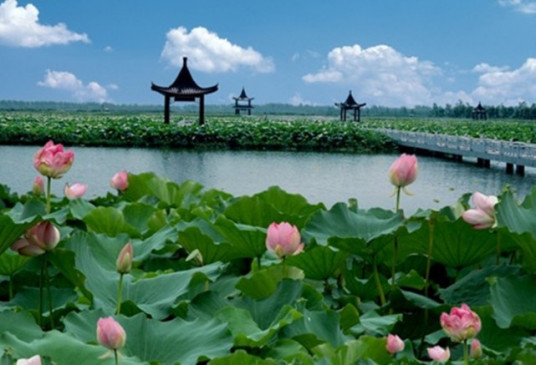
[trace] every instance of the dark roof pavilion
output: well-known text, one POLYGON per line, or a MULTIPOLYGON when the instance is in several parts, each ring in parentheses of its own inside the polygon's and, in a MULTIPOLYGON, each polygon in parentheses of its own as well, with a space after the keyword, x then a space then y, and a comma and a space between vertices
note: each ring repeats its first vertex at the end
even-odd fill
POLYGON ((183 65, 178 75, 172 84, 167 87, 161 86, 151 83, 151 90, 155 91, 165 96, 165 108, 164 112, 165 116, 165 123, 169 125, 169 109, 170 99, 172 98, 176 101, 195 101, 196 97, 200 99, 200 111, 199 123, 204 125, 204 95, 207 94, 212 93, 218 90, 218 84, 208 87, 200 87, 194 80, 187 66, 187 57, 183 57, 183 65))
POLYGON ((235 105, 233 106, 235 110, 235 115, 239 115, 241 110, 247 111, 249 116, 250 114, 251 116, 251 109, 254 107, 251 105, 251 101, 255 98, 251 97, 252 98, 248 97, 245 91, 245 89, 243 86, 241 93, 238 97, 232 97, 235 101, 235 105))
POLYGON ((351 91, 349 91, 349 94, 346 100, 342 103, 336 103, 334 104, 340 108, 340 120, 342 121, 346 121, 347 110, 353 110, 354 114, 354 121, 360 122, 360 108, 366 105, 366 103, 357 103, 353 97, 351 91))

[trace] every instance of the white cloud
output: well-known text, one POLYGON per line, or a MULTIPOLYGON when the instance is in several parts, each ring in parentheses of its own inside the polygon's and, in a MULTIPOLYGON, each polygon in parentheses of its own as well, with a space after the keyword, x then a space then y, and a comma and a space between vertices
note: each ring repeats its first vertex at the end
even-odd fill
POLYGON ((360 99, 372 104, 385 105, 405 105, 430 104, 435 100, 432 94, 433 86, 431 81, 433 76, 440 74, 440 69, 431 62, 421 61, 416 57, 407 57, 386 44, 363 49, 357 44, 352 46, 335 47, 328 55, 328 66, 315 73, 306 74, 301 78, 308 83, 315 83, 319 82, 340 84, 353 90, 353 94, 360 99))
POLYGON ((78 101, 83 102, 110 102, 111 100, 108 95, 108 89, 114 90, 117 89, 117 85, 112 84, 107 87, 102 86, 96 82, 92 81, 86 85, 73 74, 69 72, 61 71, 55 71, 47 70, 43 81, 38 82, 38 85, 41 86, 61 90, 66 90, 72 92, 73 97, 78 101))
POLYGON ((248 67, 258 72, 272 72, 275 68, 271 59, 265 57, 251 47, 243 48, 230 42, 230 41, 224 38, 220 38, 216 33, 210 31, 203 27, 198 27, 194 28, 188 33, 187 29, 183 27, 178 27, 169 31, 166 36, 167 39, 162 53, 162 57, 175 66, 182 66, 182 57, 188 57, 190 68, 208 72, 224 72, 235 71, 240 67, 248 67))
POLYGON ((56 44, 66 44, 79 41, 87 43, 90 41, 86 33, 80 34, 68 30, 65 24, 61 23, 52 26, 39 24, 39 11, 32 3, 28 4, 24 7, 19 7, 16 0, 5 0, 0 6, 0 44, 24 47, 38 47, 56 44))
POLYGON ((113 48, 110 46, 106 46, 104 49, 105 52, 113 52, 113 48))
POLYGON ((536 1, 522 0, 498 0, 499 4, 506 7, 511 7, 515 10, 522 13, 527 14, 536 14, 536 1))
POLYGON ((536 58, 528 58, 522 66, 514 70, 509 70, 502 68, 497 68, 491 67, 480 75, 477 88, 472 93, 473 98, 477 99, 489 104, 495 104, 516 105, 522 101, 532 100, 536 99, 536 58))
POLYGON ((509 69, 507 66, 502 67, 492 66, 486 63, 480 63, 473 68, 472 71, 478 73, 482 73, 501 72, 509 69))
POLYGON ((297 93, 289 99, 289 104, 294 105, 292 106, 307 105, 317 105, 308 100, 303 99, 301 95, 298 93, 297 93))

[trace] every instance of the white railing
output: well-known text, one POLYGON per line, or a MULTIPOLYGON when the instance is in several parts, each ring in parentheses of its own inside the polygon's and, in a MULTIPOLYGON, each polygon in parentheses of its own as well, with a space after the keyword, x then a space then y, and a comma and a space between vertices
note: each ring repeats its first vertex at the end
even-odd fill
POLYGON ((399 145, 410 147, 470 157, 473 157, 525 166, 536 167, 536 144, 532 144, 512 141, 504 141, 486 138, 474 138, 463 136, 454 136, 438 134, 417 132, 412 132, 384 129, 373 129, 379 132, 383 133, 395 140, 399 145))

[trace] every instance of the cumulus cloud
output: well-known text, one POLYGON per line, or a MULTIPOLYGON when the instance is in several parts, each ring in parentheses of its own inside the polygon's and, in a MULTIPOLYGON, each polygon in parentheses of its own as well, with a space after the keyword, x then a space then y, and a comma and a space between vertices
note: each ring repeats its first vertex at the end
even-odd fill
POLYGON ((358 98, 374 104, 385 105, 406 105, 429 104, 433 101, 432 88, 432 78, 442 71, 431 62, 427 61, 421 61, 416 57, 409 57, 405 56, 388 45, 380 45, 363 49, 359 44, 351 46, 336 47, 328 53, 328 65, 316 73, 305 74, 302 78, 306 83, 335 83, 349 87, 358 98))
POLYGON ((478 73, 483 73, 500 72, 508 70, 507 66, 502 67, 492 66, 486 63, 480 63, 473 68, 472 71, 478 73))
POLYGON ((522 0, 498 0, 499 4, 506 7, 511 7, 515 10, 522 13, 527 14, 536 14, 536 1, 522 0))
POLYGON ((308 100, 303 99, 301 95, 298 93, 294 94, 289 100, 289 103, 294 106, 307 105, 317 105, 308 100))
POLYGON ((235 71, 241 67, 247 67, 252 69, 257 72, 265 73, 274 71, 275 67, 271 59, 265 57, 260 53, 250 47, 244 48, 232 43, 228 40, 224 38, 220 38, 217 34, 203 27, 199 27, 193 28, 190 32, 182 26, 171 30, 166 35, 166 42, 162 54, 163 58, 175 66, 182 66, 182 57, 188 57, 190 68, 208 72, 224 72, 235 71))
POLYGON ((513 70, 509 70, 504 68, 492 67, 481 69, 482 74, 479 77, 477 88, 472 93, 473 97, 486 103, 494 104, 517 105, 520 101, 532 100, 536 99, 536 58, 528 58, 522 66, 513 70))
POLYGON ((5 0, 0 6, 0 44, 15 46, 32 48, 57 44, 67 44, 71 42, 89 42, 89 37, 85 34, 76 33, 68 30, 65 24, 61 23, 54 25, 43 25, 39 23, 39 10, 32 4, 28 4, 24 7, 17 4, 17 0, 5 0))
POLYGON ((73 74, 69 72, 47 70, 43 80, 38 82, 38 86, 46 87, 54 89, 70 91, 76 100, 82 102, 110 102, 111 100, 108 95, 108 89, 114 90, 117 89, 117 85, 112 84, 107 88, 102 86, 96 82, 92 81, 86 85, 73 74))

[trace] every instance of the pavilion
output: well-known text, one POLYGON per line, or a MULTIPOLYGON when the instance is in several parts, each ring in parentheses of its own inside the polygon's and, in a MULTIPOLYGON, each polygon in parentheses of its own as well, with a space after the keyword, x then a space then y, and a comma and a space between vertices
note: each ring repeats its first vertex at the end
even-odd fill
POLYGON ((176 79, 170 86, 166 87, 155 85, 153 82, 150 89, 164 95, 165 100, 164 111, 164 122, 169 125, 170 101, 172 98, 176 101, 195 101, 196 98, 199 98, 199 124, 204 125, 204 98, 205 94, 213 93, 218 90, 218 85, 204 88, 200 87, 193 79, 191 74, 187 66, 187 57, 183 57, 183 65, 176 79))
POLYGON ((487 120, 487 113, 485 109, 479 101, 478 106, 474 108, 472 112, 472 119, 479 120, 487 120))
POLYGON ((366 103, 357 103, 353 97, 350 89, 347 99, 342 103, 336 103, 334 104, 340 108, 340 121, 346 121, 347 111, 349 110, 353 110, 353 120, 359 122, 360 120, 360 109, 366 105, 366 103))
POLYGON ((255 98, 251 97, 252 98, 248 97, 245 91, 244 87, 243 86, 241 93, 238 97, 232 97, 235 101, 235 105, 233 107, 235 110, 235 115, 239 115, 241 110, 246 111, 247 111, 248 115, 251 115, 252 108, 251 101, 255 98))

